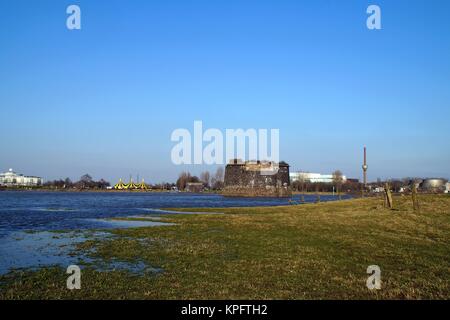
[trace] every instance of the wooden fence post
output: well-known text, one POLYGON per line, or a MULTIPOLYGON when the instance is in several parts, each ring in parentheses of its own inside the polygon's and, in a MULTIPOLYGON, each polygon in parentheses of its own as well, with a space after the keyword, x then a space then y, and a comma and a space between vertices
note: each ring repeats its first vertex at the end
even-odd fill
POLYGON ((387 183, 385 183, 385 189, 386 201, 388 208, 392 209, 393 207, 393 200, 389 184, 387 183))
POLYGON ((413 180, 412 187, 412 194, 413 210, 416 212, 420 212, 420 208, 419 203, 417 196, 417 189, 416 184, 413 180))

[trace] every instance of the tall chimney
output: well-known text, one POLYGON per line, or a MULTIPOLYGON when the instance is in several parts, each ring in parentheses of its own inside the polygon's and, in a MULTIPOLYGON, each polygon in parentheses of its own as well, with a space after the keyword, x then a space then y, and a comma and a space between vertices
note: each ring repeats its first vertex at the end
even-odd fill
POLYGON ((362 167, 363 171, 363 181, 365 187, 367 184, 367 171, 368 167, 367 164, 366 151, 366 147, 364 147, 364 162, 362 167))

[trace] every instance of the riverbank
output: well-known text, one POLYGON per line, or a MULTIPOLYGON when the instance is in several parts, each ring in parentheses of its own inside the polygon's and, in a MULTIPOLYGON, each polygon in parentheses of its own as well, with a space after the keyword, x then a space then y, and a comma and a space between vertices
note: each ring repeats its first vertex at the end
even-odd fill
MULTIPOLYGON (((328 299, 450 299, 450 197, 445 195, 420 195, 421 213, 414 213, 409 197, 395 197, 395 210, 384 209, 381 198, 370 198, 324 203, 271 207, 227 208, 219 209, 225 214, 179 215, 166 215, 160 220, 174 225, 112 230, 114 237, 102 240, 92 239, 77 245, 78 251, 104 261, 127 261, 131 263, 143 263, 163 271, 150 275, 137 275, 121 270, 101 272, 88 265, 82 269, 82 289, 73 291, 66 290, 66 270, 61 268, 45 268, 35 271, 20 271, 0 277, 0 299, 328 299), (367 270, 368 265, 379 265, 382 273, 382 290, 369 291, 366 286, 367 270)), ((203 212, 218 212, 217 208, 198 208, 203 212)), ((197 211, 189 207, 178 211, 197 211)))
POLYGON ((59 189, 51 188, 14 188, 8 187, 10 188, 0 188, 0 191, 28 192, 66 192, 70 193, 85 192, 109 193, 135 193, 158 192, 172 192, 169 190, 156 189, 138 190, 140 189, 132 190, 127 190, 105 189, 86 189, 64 188, 59 189))
MULTIPOLYGON (((10 188, 12 187, 4 188, 0 188, 0 192, 5 191, 5 192, 9 191, 18 192, 57 192, 61 193, 65 192, 70 193, 86 192, 99 193, 170 193, 176 193, 193 194, 195 193, 184 191, 175 191, 164 189, 152 189, 142 190, 138 189, 128 190, 104 189, 84 189, 64 188, 60 189, 50 188, 10 188)), ((221 194, 221 191, 211 191, 202 191, 201 194, 221 194)))

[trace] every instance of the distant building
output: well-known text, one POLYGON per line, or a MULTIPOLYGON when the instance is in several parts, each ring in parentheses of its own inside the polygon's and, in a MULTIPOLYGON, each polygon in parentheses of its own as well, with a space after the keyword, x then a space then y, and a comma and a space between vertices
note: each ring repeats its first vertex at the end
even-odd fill
POLYGON ((233 159, 225 168, 225 174, 223 194, 227 196, 241 196, 254 197, 258 196, 277 197, 287 197, 291 195, 291 191, 289 177, 289 165, 284 162, 277 163, 266 161, 249 161, 243 162, 237 159, 233 159))
POLYGON ((13 187, 20 186, 39 186, 43 184, 43 179, 39 177, 31 176, 26 176, 22 174, 19 174, 13 171, 13 169, 9 169, 8 171, 0 174, 0 185, 3 186, 13 187))
MULTIPOLYGON (((334 182, 333 175, 331 174, 309 173, 311 172, 291 172, 289 175, 291 182, 298 181, 314 183, 332 183, 334 182)), ((342 182, 346 182, 347 180, 346 176, 342 175, 342 182)))
POLYGON ((426 178, 428 179, 424 179, 420 186, 420 187, 423 191, 430 192, 445 192, 446 188, 447 180, 442 178, 426 178))
MULTIPOLYGON (((384 187, 383 187, 378 186, 370 190, 373 192, 376 193, 381 193, 385 191, 384 187)), ((399 191, 402 192, 404 191, 399 191)))
POLYGON ((201 182, 189 182, 185 184, 187 185, 186 186, 185 191, 189 192, 196 193, 202 192, 204 188, 204 184, 201 182))
POLYGON ((146 190, 149 188, 147 184, 143 181, 145 180, 143 178, 141 183, 134 183, 132 179, 131 178, 129 184, 123 183, 122 179, 119 179, 119 181, 113 188, 116 190, 146 190))

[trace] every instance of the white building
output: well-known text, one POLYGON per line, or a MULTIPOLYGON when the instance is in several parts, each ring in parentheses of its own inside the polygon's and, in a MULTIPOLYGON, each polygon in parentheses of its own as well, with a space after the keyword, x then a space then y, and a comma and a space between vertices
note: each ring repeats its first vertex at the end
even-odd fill
POLYGON ((0 173, 0 185, 5 186, 37 186, 42 185, 43 181, 43 179, 39 177, 29 176, 24 176, 23 174, 19 174, 15 173, 12 169, 10 169, 6 172, 2 173, 0 173))
MULTIPOLYGON (((290 172, 290 174, 289 174, 291 182, 297 181, 301 181, 313 183, 332 183, 334 182, 333 175, 331 174, 309 173, 311 172, 290 172)), ((344 182, 348 179, 343 174, 342 178, 342 182, 344 182)))

